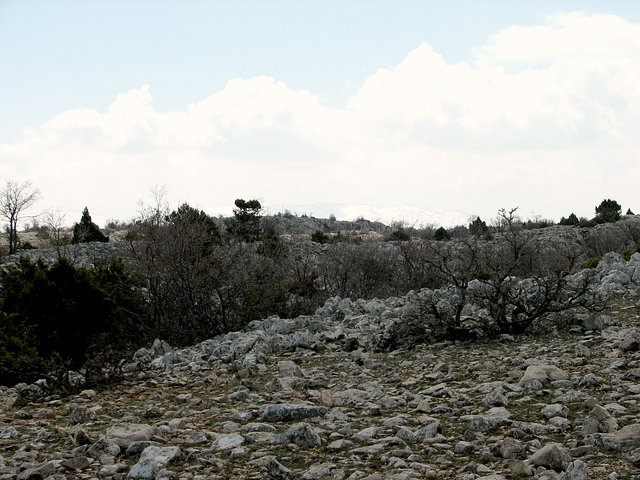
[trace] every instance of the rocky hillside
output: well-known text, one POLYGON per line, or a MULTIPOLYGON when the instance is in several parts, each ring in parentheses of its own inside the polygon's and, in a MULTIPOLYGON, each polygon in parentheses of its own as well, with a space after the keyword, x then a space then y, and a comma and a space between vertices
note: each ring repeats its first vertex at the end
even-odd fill
POLYGON ((70 372, 70 381, 78 385, 80 393, 60 397, 49 390, 46 382, 0 389, 0 479, 330 479, 410 479, 414 478, 497 479, 524 478, 577 480, 594 479, 628 479, 640 477, 640 253, 626 263, 619 259, 602 263, 610 270, 600 272, 600 288, 613 296, 606 309, 597 314, 575 312, 567 327, 538 336, 508 336, 473 342, 445 342, 382 353, 375 347, 396 325, 420 291, 402 297, 368 301, 331 298, 314 315, 288 319, 273 318, 252 322, 245 330, 210 339, 192 347, 175 351, 158 339, 151 348, 139 350, 126 368, 125 381, 105 390, 82 390, 83 374, 70 372))

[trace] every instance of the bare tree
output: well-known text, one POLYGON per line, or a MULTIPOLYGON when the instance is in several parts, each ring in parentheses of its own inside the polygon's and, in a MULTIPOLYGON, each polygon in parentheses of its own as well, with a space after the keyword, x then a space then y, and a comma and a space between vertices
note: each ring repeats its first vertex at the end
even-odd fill
POLYGON ((20 219, 25 210, 32 206, 40 197, 40 190, 32 185, 32 183, 28 181, 23 182, 7 181, 4 188, 0 193, 0 215, 8 221, 9 247, 9 253, 12 254, 16 252, 18 245, 17 225, 20 219))
POLYGON ((62 246, 70 240, 64 236, 65 216, 60 210, 49 210, 44 213, 44 224, 47 229, 49 236, 49 242, 56 250, 58 257, 62 257, 62 246))

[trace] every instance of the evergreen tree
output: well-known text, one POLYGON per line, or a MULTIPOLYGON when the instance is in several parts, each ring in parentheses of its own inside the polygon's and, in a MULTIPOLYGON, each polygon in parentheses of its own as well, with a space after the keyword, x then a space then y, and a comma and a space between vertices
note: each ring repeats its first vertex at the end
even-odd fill
POLYGON ((439 227, 435 232, 434 235, 434 239, 438 241, 446 240, 450 240, 450 235, 447 230, 443 227, 439 227))
POLYGON ((246 201, 242 199, 236 199, 234 203, 236 207, 233 211, 235 217, 228 221, 227 230, 234 236, 243 241, 250 243, 260 239, 260 223, 262 206, 259 201, 255 199, 246 201))
POLYGON ((598 223, 609 223, 617 221, 621 218, 621 213, 622 207, 614 200, 609 199, 605 199, 599 204, 601 205, 595 207, 596 217, 593 219, 598 223))
POLYGON ((577 225, 581 222, 580 221, 577 216, 573 213, 571 213, 568 218, 566 218, 562 217, 559 223, 561 225, 577 225))
POLYGON ((468 226, 469 231, 473 236, 488 239, 491 237, 490 231, 485 221, 484 221, 479 217, 475 217, 473 221, 468 226))
POLYGON ((109 238, 103 234, 97 224, 93 223, 87 207, 85 207, 82 214, 80 222, 75 224, 73 228, 72 244, 92 242, 108 242, 109 238))

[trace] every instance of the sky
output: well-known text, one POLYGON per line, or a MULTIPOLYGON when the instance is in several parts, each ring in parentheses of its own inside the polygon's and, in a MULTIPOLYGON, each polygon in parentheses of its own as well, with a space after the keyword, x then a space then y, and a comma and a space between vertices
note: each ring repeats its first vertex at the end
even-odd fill
POLYGON ((633 0, 453 0, 447 1, 411 0, 201 0, 0 0, 0 180, 31 181, 43 195, 32 211, 57 210, 66 213, 68 222, 78 221, 85 205, 95 219, 133 220, 156 186, 165 187, 171 208, 186 202, 213 215, 231 215, 235 198, 259 199, 266 211, 377 220, 449 226, 466 223, 473 214, 490 221, 500 209, 517 207, 524 218, 594 217, 594 207, 607 197, 640 214, 640 2, 633 0))

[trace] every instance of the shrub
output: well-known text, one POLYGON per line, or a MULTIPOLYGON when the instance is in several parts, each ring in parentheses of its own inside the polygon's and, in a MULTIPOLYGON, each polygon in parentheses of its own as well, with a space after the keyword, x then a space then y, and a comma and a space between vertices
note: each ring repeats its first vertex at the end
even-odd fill
POLYGON ((621 218, 621 213, 622 207, 614 200, 609 199, 605 199, 599 204, 601 205, 595 207, 596 216, 594 219, 596 223, 609 223, 617 221, 621 218))
POLYGON ((568 218, 562 217, 559 223, 559 225, 577 225, 581 222, 580 221, 573 211, 569 216, 568 218))
POLYGON ((311 240, 316 243, 323 244, 328 243, 330 240, 329 236, 322 231, 321 230, 317 230, 313 232, 311 236, 311 240))
POLYGON ((603 257, 597 256, 590 258, 581 265, 582 268, 593 268, 597 267, 600 262, 602 258, 603 257))
POLYGON ((441 227, 436 230, 434 235, 434 239, 438 241, 448 240, 451 238, 450 235, 444 227, 441 227))
POLYGON ((3 340, 0 344, 0 356, 8 362, 3 369, 0 382, 5 384, 33 380, 34 375, 41 375, 49 371, 61 368, 78 369, 85 364, 90 349, 100 350, 109 345, 122 352, 134 347, 144 336, 142 317, 143 300, 134 278, 117 259, 92 270, 74 267, 65 257, 50 265, 41 260, 34 262, 23 256, 17 264, 0 272, 0 305, 3 318, 3 340))
POLYGON ((388 240, 393 241, 408 241, 410 240, 410 236, 403 230, 398 229, 400 230, 394 230, 388 238, 388 240))

